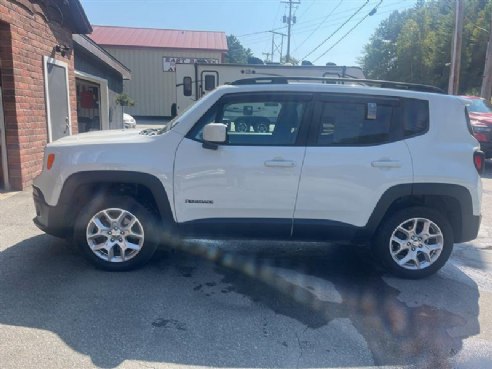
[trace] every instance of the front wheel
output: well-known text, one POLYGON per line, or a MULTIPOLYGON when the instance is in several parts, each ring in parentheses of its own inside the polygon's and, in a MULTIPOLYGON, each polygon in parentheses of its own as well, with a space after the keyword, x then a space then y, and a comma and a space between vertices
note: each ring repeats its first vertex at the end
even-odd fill
POLYGON ((130 270, 145 264, 153 255, 158 245, 157 232, 155 217, 152 213, 131 197, 119 196, 117 197, 97 198, 81 211, 75 223, 74 238, 87 258, 98 268, 111 271, 121 271, 130 270))
POLYGON ((388 216, 383 222, 377 233, 373 247, 375 253, 381 264, 396 276, 412 279, 423 278, 435 273, 444 265, 449 258, 453 248, 453 231, 447 218, 437 211, 423 207, 412 207, 407 209, 403 209, 388 216))

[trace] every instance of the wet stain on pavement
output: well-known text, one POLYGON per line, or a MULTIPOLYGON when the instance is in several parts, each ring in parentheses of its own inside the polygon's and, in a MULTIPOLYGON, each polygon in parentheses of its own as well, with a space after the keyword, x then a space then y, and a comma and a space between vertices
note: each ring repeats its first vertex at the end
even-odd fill
POLYGON ((226 294, 234 291, 235 290, 233 286, 228 286, 224 288, 221 291, 221 293, 226 294))
POLYGON ((268 324, 265 322, 264 324, 263 322, 262 331, 264 337, 268 337, 269 334, 267 328, 268 324))
MULTIPOLYGON (((349 318, 354 326, 365 339, 371 351, 376 365, 414 364, 420 367, 447 368, 447 358, 453 355, 461 349, 463 340, 451 336, 447 330, 454 327, 462 326, 467 323, 463 318, 445 310, 426 305, 410 307, 398 300, 399 291, 385 283, 380 272, 375 268, 365 250, 357 250, 352 247, 332 247, 323 253, 306 251, 278 256, 273 252, 228 256, 227 267, 217 266, 216 271, 223 275, 223 283, 233 286, 234 290, 270 308, 275 312, 295 319, 312 329, 317 329, 338 318, 349 318), (332 283, 342 298, 342 303, 321 300, 312 292, 313 287, 301 288, 275 274, 279 267, 302 276, 311 276, 324 279, 332 283)), ((300 345, 308 349, 311 343, 302 341, 300 345)), ((262 332, 266 336, 266 326, 262 332)))
POLYGON ((182 331, 187 331, 186 324, 177 320, 171 319, 158 319, 153 322, 152 321, 152 326, 157 328, 161 328, 174 329, 182 331))

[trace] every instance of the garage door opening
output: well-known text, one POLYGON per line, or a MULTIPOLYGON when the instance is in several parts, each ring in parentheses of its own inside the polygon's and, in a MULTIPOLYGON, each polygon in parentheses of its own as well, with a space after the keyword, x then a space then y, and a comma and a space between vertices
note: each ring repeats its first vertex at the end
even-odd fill
POLYGON ((78 128, 79 133, 101 130, 102 128, 101 113, 101 89, 100 84, 78 78, 76 78, 77 104, 78 128))

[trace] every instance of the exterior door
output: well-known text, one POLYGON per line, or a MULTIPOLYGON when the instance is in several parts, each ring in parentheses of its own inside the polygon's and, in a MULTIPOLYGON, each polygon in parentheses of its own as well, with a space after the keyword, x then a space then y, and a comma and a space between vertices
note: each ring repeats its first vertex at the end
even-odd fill
MULTIPOLYGON (((312 128, 304 162, 294 220, 294 236, 300 236, 317 229, 321 232, 334 230, 328 225, 364 227, 383 193, 392 186, 413 181, 413 173, 410 153, 401 135, 403 121, 401 118, 402 104, 401 99, 370 96, 333 95, 322 97, 317 106, 315 123, 312 128)), ((326 239, 333 235, 326 234, 326 239)))
POLYGON ((219 78, 218 72, 216 71, 202 71, 201 74, 201 96, 203 96, 207 93, 213 90, 218 86, 219 82, 218 78, 219 78))
POLYGON ((300 174, 305 151, 302 129, 308 103, 306 99, 271 94, 267 96, 255 95, 236 97, 225 97, 203 116, 180 144, 176 153, 175 166, 175 210, 177 219, 186 229, 186 233, 209 234, 216 236, 226 235, 273 236, 289 237, 292 227, 292 222, 300 174), (220 122, 228 124, 228 142, 214 149, 203 148, 202 133, 203 127, 210 122, 220 122), (266 122, 268 132, 254 132, 255 122, 266 122), (235 128, 239 126, 238 122, 248 122, 252 128, 248 131, 240 131, 235 128))
POLYGON ((68 82, 68 68, 67 64, 50 58, 45 58, 45 87, 47 102, 48 128, 49 136, 49 140, 52 141, 71 134, 71 129, 68 82))

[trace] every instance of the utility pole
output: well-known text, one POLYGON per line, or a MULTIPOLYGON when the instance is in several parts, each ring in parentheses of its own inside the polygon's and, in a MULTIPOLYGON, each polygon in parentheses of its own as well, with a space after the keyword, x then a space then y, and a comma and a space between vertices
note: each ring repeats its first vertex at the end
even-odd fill
POLYGON ((271 61, 269 59, 270 55, 272 55, 272 54, 267 52, 263 52, 262 55, 264 55, 266 57, 265 61, 267 62, 271 61))
POLYGON ((489 39, 487 47, 485 63, 482 83, 481 92, 481 96, 489 102, 491 97, 492 91, 492 14, 491 16, 491 24, 489 34, 489 39))
POLYGON ((281 3, 289 4, 288 5, 289 9, 289 13, 288 17, 284 16, 283 19, 283 23, 287 23, 288 28, 287 39, 287 51, 286 58, 285 62, 288 63, 289 62, 291 57, 290 54, 291 33, 291 29, 292 25, 296 23, 296 17, 292 15, 292 7, 295 5, 299 5, 301 1, 297 0, 290 0, 286 1, 281 1, 281 3))
POLYGON ((461 60, 462 38, 463 25, 464 19, 463 4, 463 0, 455 0, 455 25, 453 41, 452 48, 452 57, 448 88, 448 93, 454 95, 458 94, 459 87, 459 83, 461 60))
POLYGON ((280 56, 279 57, 279 61, 280 63, 282 58, 283 52, 283 40, 287 35, 283 33, 274 31, 268 31, 273 34, 272 35, 271 55, 271 61, 274 62, 275 54, 277 52, 279 52, 280 56), (277 35, 281 36, 281 41, 280 46, 275 42, 276 38, 276 34, 277 35))

